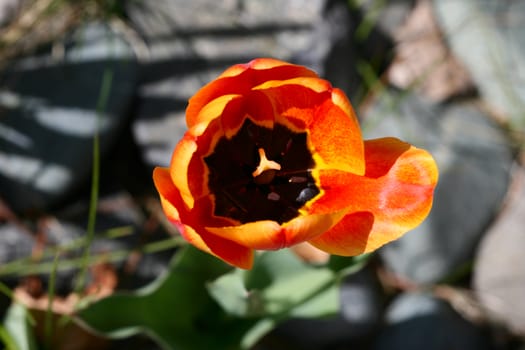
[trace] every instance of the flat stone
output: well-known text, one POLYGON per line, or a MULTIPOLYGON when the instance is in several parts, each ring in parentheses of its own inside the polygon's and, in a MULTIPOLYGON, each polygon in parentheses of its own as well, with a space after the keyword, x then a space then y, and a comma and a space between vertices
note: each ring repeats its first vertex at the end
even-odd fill
POLYGON ((272 57, 308 66, 351 95, 357 96, 364 90, 362 78, 357 70, 357 60, 371 61, 389 50, 389 40, 372 27, 373 39, 356 43, 352 38, 361 19, 359 9, 352 11, 347 3, 322 0, 295 0, 283 2, 278 0, 217 1, 207 0, 190 1, 178 0, 161 0, 148 2, 126 1, 125 8, 131 25, 141 36, 145 45, 141 68, 142 79, 138 93, 133 130, 145 163, 151 168, 169 163, 173 149, 186 130, 184 116, 187 100, 205 84, 216 78, 224 69, 233 64, 244 63, 258 57, 272 57))
POLYGON ((386 326, 377 336, 372 349, 377 350, 418 350, 422 349, 431 350, 458 349, 465 350, 478 350, 491 349, 488 339, 481 330, 465 320, 446 303, 427 294, 411 293, 404 293, 397 297, 388 308, 385 316, 386 326))
POLYGON ((523 111, 525 104, 525 86, 523 82, 525 78, 525 37, 523 33, 525 29, 525 2, 518 0, 505 1, 473 0, 458 1, 454 0, 435 0, 433 3, 439 22, 452 50, 465 64, 483 97, 487 102, 517 127, 523 130, 525 126, 523 111))
MULTIPOLYGON (((356 2, 356 4, 360 6, 363 13, 369 17, 363 20, 365 22, 372 21, 379 27, 377 28, 391 37, 395 37, 398 30, 409 17, 411 12, 416 4, 417 0, 393 0, 385 2, 378 2, 375 0, 365 0, 356 2)), ((366 24, 362 24, 363 27, 366 27, 366 24)))
POLYGON ((11 208, 18 212, 41 212, 59 204, 80 187, 87 184, 91 174, 91 164, 94 132, 98 128, 100 135, 100 158, 104 159, 106 153, 116 141, 117 137, 127 121, 127 110, 130 106, 137 79, 137 72, 132 50, 124 39, 103 23, 90 23, 68 34, 62 42, 44 48, 37 54, 15 60, 0 74, 0 110, 2 114, 0 121, 0 187, 2 195, 11 208))
POLYGON ((503 131, 475 106, 468 103, 434 104, 413 94, 404 95, 390 90, 378 99, 369 112, 365 113, 364 132, 366 138, 395 136, 427 150, 435 157, 440 173, 439 182, 435 192, 433 209, 427 219, 421 225, 398 240, 382 248, 380 254, 387 266, 395 273, 416 283, 435 283, 445 278, 470 261, 477 245, 492 217, 498 212, 507 190, 512 159, 511 149, 503 131))
POLYGON ((0 264, 7 263, 19 259, 30 257, 33 249, 36 243, 30 232, 26 232, 23 228, 11 223, 8 223, 0 225, 0 264))
POLYGON ((18 14, 21 7, 21 0, 0 0, 0 28, 7 26, 16 16, 18 14))
POLYGON ((509 195, 509 200, 506 204, 502 213, 491 227, 481 242, 475 261, 473 283, 475 291, 484 308, 495 321, 504 323, 513 332, 521 336, 525 335, 525 305, 522 300, 525 293, 525 265, 523 261, 523 247, 525 247, 525 237, 524 233, 525 221, 525 170, 522 166, 516 172, 515 183, 509 195))

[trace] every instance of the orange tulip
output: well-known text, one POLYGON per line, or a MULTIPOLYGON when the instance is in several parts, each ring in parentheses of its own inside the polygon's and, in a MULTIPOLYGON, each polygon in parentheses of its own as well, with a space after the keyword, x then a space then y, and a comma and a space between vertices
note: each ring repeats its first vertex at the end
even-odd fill
POLYGON ((195 94, 190 100, 186 112, 188 130, 176 147, 169 168, 156 167, 153 176, 165 214, 189 243, 235 266, 247 269, 252 266, 254 250, 275 250, 306 242, 331 254, 350 256, 370 252, 399 237, 422 222, 430 211, 438 174, 436 164, 429 153, 394 138, 386 138, 363 141, 357 118, 345 94, 307 68, 272 59, 262 58, 231 67, 195 94))

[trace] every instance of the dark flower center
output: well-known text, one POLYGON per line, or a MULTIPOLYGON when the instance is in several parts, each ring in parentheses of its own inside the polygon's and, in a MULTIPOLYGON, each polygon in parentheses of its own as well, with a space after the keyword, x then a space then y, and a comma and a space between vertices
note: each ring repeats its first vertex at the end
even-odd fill
POLYGON ((209 168, 208 188, 215 196, 215 204, 214 215, 231 218, 243 223, 265 220, 272 220, 281 224, 298 216, 301 207, 320 192, 311 173, 315 163, 307 146, 307 132, 297 133, 280 124, 276 123, 272 129, 257 125, 247 118, 239 130, 231 139, 223 137, 218 141, 212 154, 203 159, 209 168))

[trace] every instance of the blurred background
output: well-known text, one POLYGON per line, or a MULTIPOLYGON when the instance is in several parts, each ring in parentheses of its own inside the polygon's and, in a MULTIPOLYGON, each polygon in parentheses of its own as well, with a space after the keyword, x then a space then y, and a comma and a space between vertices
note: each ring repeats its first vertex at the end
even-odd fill
MULTIPOLYGON (((184 111, 188 98, 230 65, 261 57, 273 57, 310 67, 347 93, 361 120, 365 138, 396 136, 431 151, 441 171, 433 211, 423 225, 399 240, 381 249, 363 271, 346 279, 341 287, 341 314, 323 320, 289 320, 261 340, 256 349, 525 349, 525 196, 523 160, 525 120, 525 1, 515 0, 125 0, 0 0, 0 282, 0 317, 4 317, 13 293, 32 308, 46 308, 51 284, 57 309, 71 310, 71 296, 82 257, 88 251, 91 266, 85 291, 100 296, 143 286, 164 271, 177 244, 170 237, 178 234, 164 221, 151 179, 152 168, 169 163, 173 148, 185 131, 184 111), (95 226, 89 204, 96 191, 99 200, 95 226), (93 165, 99 169, 100 178, 92 181, 93 165), (61 251, 58 267, 52 261, 56 251, 61 251), (51 269, 58 270, 50 282, 51 269)), ((156 349, 156 344, 138 335, 131 340, 114 340, 106 348, 156 349)), ((91 337, 84 348, 99 348, 91 337)), ((71 345, 62 349, 82 349, 71 345)))

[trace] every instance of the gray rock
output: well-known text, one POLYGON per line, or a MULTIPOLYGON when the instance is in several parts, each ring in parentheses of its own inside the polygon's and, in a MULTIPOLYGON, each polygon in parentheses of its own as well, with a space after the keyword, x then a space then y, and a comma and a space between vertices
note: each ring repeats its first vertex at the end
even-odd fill
POLYGON ((484 308, 495 321, 504 323, 513 332, 522 336, 525 335, 525 304, 522 299, 525 294, 525 266, 523 258, 523 249, 525 245, 524 229, 525 225, 525 187, 523 181, 525 177, 525 169, 521 168, 517 171, 516 178, 517 185, 510 194, 510 199, 503 211, 482 241, 475 260, 473 284, 478 297, 484 308))
POLYGON ((440 178, 435 193, 433 209, 424 223, 398 240, 381 249, 380 254, 390 269, 394 272, 417 283, 435 283, 452 274, 464 264, 471 260, 476 246, 486 227, 499 209, 506 192, 509 180, 509 173, 512 163, 512 153, 504 133, 479 110, 473 105, 462 103, 458 104, 436 105, 411 94, 405 95, 390 91, 383 95, 365 116, 365 138, 396 136, 415 145, 426 149, 434 156, 440 171, 440 178))
POLYGON ((90 23, 67 35, 63 42, 45 48, 37 55, 21 58, 11 63, 0 76, 0 171, 0 187, 2 196, 15 211, 22 212, 43 211, 62 202, 73 191, 86 184, 90 178, 94 130, 98 128, 100 132, 100 156, 102 160, 127 121, 127 110, 130 106, 136 84, 137 72, 133 54, 125 40, 103 23, 90 23))
MULTIPOLYGON (((202 86, 212 80, 227 67, 233 64, 247 62, 256 57, 272 57, 309 66, 351 95, 356 95, 364 90, 362 79, 357 70, 357 60, 361 57, 367 61, 372 61, 370 56, 385 52, 390 42, 378 33, 369 44, 362 42, 357 44, 353 37, 356 28, 361 20, 358 10, 351 12, 347 3, 343 1, 315 0, 296 0, 283 2, 278 0, 219 1, 205 0, 194 1, 174 0, 154 1, 126 1, 126 12, 131 24, 143 38, 146 48, 142 68, 143 81, 139 90, 135 121, 133 127, 136 139, 141 148, 144 161, 148 166, 167 165, 174 147, 185 131, 184 111, 188 99, 202 86)), ((377 33, 374 26, 372 33, 377 33)))
MULTIPOLYGON (((169 248, 159 252, 141 255, 137 249, 155 241, 167 239, 165 235, 155 231, 144 229, 146 219, 140 209, 127 192, 121 191, 102 193, 99 199, 93 240, 89 244, 89 255, 100 257, 102 263, 106 262, 115 268, 119 279, 119 289, 134 289, 142 286, 156 278, 166 270, 174 250, 169 248), (137 253, 135 261, 127 260, 134 251, 137 253), (109 259, 111 254, 121 254, 116 260, 109 259), (103 259, 108 256, 108 260, 103 259)), ((61 247, 62 251, 59 264, 60 270, 55 277, 56 288, 60 293, 67 294, 74 288, 75 279, 78 275, 80 264, 64 265, 67 260, 79 259, 84 254, 87 242, 85 241, 88 222, 88 201, 78 197, 75 203, 60 210, 54 218, 41 227, 41 232, 46 238, 46 247, 61 247)), ((41 274, 42 280, 47 280, 48 274, 41 274)))
POLYGON ((465 64, 486 101, 506 116, 516 126, 523 130, 525 126, 525 119, 523 113, 525 102, 525 86, 523 82, 525 78, 525 37, 523 33, 525 29, 525 2, 518 0, 505 1, 473 0, 458 1, 454 0, 434 0, 433 4, 445 35, 453 51, 465 64))
POLYGON ((30 257, 34 246, 36 244, 32 235, 20 227, 10 223, 0 225, 0 264, 4 264, 15 260, 30 257))
POLYGON ((427 294, 407 293, 399 296, 395 299, 386 311, 386 326, 376 339, 372 349, 377 350, 418 350, 422 349, 431 350, 447 350, 452 349, 471 350, 483 350, 492 348, 483 332, 454 312, 448 304, 427 294))
POLYGON ((382 294, 380 288, 373 271, 371 268, 365 268, 357 272, 348 276, 343 282, 340 289, 341 313, 343 317, 350 325, 350 329, 346 332, 353 337, 363 337, 368 335, 378 328, 382 314, 382 294))
MULTIPOLYGON (((377 25, 379 29, 387 34, 391 37, 395 36, 396 32, 408 17, 416 2, 415 0, 393 0, 385 2, 379 2, 375 0, 366 0, 357 2, 355 3, 361 6, 363 12, 369 16, 364 20, 369 23, 371 22, 377 25)), ((367 27, 364 23, 362 27, 367 27)))
POLYGON ((9 24, 16 16, 20 9, 21 5, 21 0, 0 0, 0 28, 1 28, 9 24))

